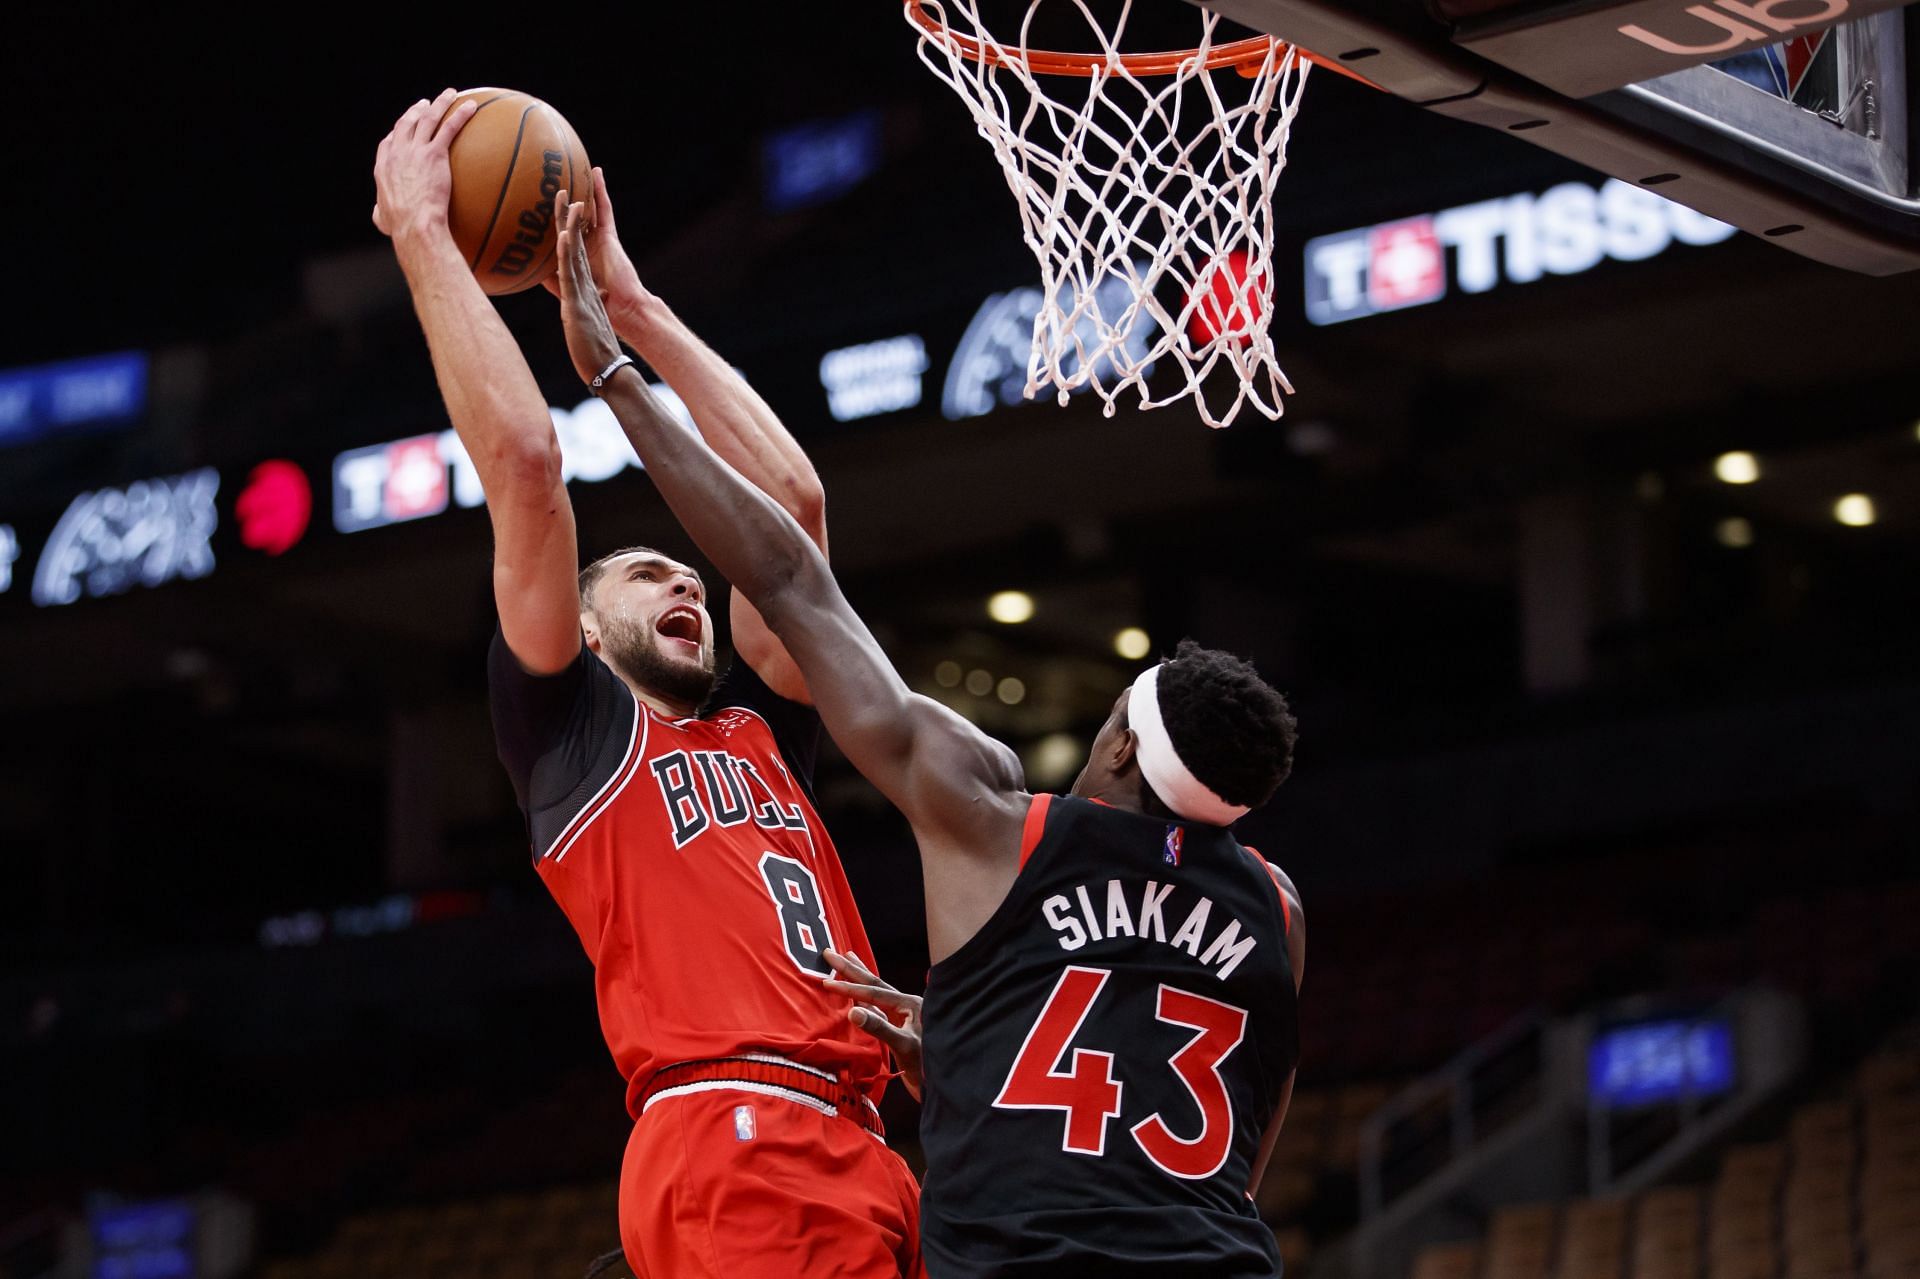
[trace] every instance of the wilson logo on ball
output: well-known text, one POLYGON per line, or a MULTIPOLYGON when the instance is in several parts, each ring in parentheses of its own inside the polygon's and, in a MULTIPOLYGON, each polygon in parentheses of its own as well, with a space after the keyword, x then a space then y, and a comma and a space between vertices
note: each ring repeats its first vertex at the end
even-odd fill
POLYGON ((554 273, 557 235, 551 206, 563 188, 585 200, 592 200, 591 165, 575 131, 551 106, 527 94, 501 88, 471 89, 456 97, 453 107, 471 99, 479 104, 451 145, 449 156, 453 185, 448 221, 456 244, 484 290, 493 296, 536 287, 554 273))
POLYGON ((552 204, 561 186, 564 157, 560 151, 545 151, 543 155, 540 200, 532 206, 521 211, 518 218, 519 230, 491 267, 493 271, 519 275, 533 260, 536 252, 546 239, 552 220, 552 204))

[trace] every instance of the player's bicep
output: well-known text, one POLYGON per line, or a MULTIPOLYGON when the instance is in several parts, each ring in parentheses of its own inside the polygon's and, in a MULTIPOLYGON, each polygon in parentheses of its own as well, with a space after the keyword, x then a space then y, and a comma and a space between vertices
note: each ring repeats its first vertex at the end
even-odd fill
POLYGON ((530 485, 489 500, 495 534, 493 586, 502 633, 513 655, 530 674, 552 674, 565 668, 579 654, 580 632, 577 583, 578 555, 573 514, 557 471, 544 492, 530 485))

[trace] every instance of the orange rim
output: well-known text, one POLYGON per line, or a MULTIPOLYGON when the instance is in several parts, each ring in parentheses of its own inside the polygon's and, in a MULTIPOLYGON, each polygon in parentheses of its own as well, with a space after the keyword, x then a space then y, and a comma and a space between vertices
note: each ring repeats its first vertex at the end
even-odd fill
MULTIPOLYGON (((1037 74, 1088 78, 1108 68, 1111 62, 1105 53, 1071 53, 1041 50, 1024 50, 982 40, 954 31, 926 10, 924 0, 904 0, 907 17, 930 38, 953 49, 966 59, 994 66, 1020 65, 1037 74)), ((1265 61, 1271 48, 1282 56, 1291 47, 1304 60, 1371 87, 1379 87, 1338 62, 1269 36, 1256 36, 1213 47, 1205 55, 1204 70, 1231 68, 1250 78, 1265 61)), ((1116 55, 1111 60, 1139 77, 1177 74, 1202 55, 1198 48, 1116 55)))

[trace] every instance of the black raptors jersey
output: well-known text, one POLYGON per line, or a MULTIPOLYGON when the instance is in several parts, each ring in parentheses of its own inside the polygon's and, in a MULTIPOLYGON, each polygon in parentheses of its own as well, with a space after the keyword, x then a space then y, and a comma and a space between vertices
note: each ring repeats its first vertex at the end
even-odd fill
POLYGON ((923 1250, 931 1277, 1043 1274, 1272 1276, 1280 1269, 1274 1239, 1245 1194, 1252 1164, 1298 1052, 1295 990, 1286 944, 1289 910, 1266 863, 1220 827, 1157 818, 1071 797, 1037 796, 1028 818, 1021 869, 1005 900, 978 933, 930 971, 924 1005, 925 1060, 923 1250))

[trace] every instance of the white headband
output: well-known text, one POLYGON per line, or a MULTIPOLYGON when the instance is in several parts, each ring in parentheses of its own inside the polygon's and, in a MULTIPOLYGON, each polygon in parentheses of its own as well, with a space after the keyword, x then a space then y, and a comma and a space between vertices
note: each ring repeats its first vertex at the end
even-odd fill
POLYGON ((1195 778, 1179 757, 1166 730, 1160 708, 1157 681, 1161 666, 1157 665, 1143 672, 1132 685, 1129 697, 1129 726, 1136 736, 1136 755, 1142 774, 1155 793, 1178 816, 1225 827, 1250 811, 1248 807, 1228 803, 1195 778))

